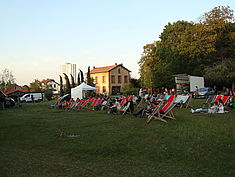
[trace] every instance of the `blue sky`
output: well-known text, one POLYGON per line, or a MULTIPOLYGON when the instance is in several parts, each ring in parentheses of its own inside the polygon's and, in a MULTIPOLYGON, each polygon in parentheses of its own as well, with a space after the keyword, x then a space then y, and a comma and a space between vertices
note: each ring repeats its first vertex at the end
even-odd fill
POLYGON ((18 84, 28 84, 35 79, 43 79, 50 78, 59 79, 59 69, 61 64, 68 62, 77 64, 77 68, 81 69, 86 72, 88 66, 101 66, 112 65, 115 63, 123 63, 128 69, 132 71, 132 76, 138 78, 138 63, 145 44, 150 43, 157 40, 165 25, 169 22, 173 22, 180 20, 192 21, 196 22, 199 17, 213 8, 220 5, 229 6, 235 11, 235 0, 179 0, 178 1, 170 0, 161 1, 155 0, 120 0, 116 1, 106 0, 30 0, 0 0, 0 69, 7 68, 11 70, 16 79, 18 84))

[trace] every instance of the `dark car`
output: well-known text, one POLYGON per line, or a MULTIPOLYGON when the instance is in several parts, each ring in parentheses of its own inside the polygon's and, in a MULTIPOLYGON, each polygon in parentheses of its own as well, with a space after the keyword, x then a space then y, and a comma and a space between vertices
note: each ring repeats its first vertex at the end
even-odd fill
POLYGON ((215 90, 214 89, 210 87, 205 87, 207 88, 200 88, 198 92, 200 94, 195 98, 205 98, 210 95, 214 95, 215 94, 215 90))
POLYGON ((15 106, 16 103, 15 102, 13 98, 6 98, 6 107, 9 108, 15 106))

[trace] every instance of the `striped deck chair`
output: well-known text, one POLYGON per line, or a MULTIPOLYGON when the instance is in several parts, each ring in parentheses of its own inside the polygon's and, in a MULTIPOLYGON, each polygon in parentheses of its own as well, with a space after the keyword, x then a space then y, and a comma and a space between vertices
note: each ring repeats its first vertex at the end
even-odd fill
POLYGON ((212 104, 214 101, 216 97, 216 95, 210 95, 204 104, 212 104))
POLYGON ((172 110, 175 106, 176 104, 172 102, 168 102, 170 103, 167 103, 160 109, 156 112, 156 114, 151 117, 151 119, 147 119, 147 123, 149 123, 152 119, 156 120, 159 120, 164 122, 167 123, 167 121, 162 118, 166 118, 165 117, 172 119, 175 119, 175 117, 172 111, 172 110), (160 112, 162 111, 163 113, 160 112))
POLYGON ((175 98, 175 95, 170 95, 166 101, 168 103, 169 102, 173 102, 175 98))
POLYGON ((64 108, 67 110, 70 110, 74 108, 77 104, 78 103, 74 101, 70 103, 68 107, 64 108))
POLYGON ((90 99, 86 99, 81 106, 81 108, 85 108, 88 104, 90 101, 90 99))
POLYGON ((122 108, 126 102, 126 99, 122 99, 121 103, 120 104, 121 109, 122 108))
POLYGON ((164 102, 163 100, 160 104, 156 105, 155 104, 152 112, 153 113, 147 113, 145 114, 149 117, 147 117, 147 122, 149 122, 157 113, 158 115, 158 113, 162 107, 164 103, 164 102))
POLYGON ((181 106, 181 109, 184 105, 186 107, 184 108, 193 107, 189 105, 191 104, 190 103, 192 99, 192 95, 187 95, 183 96, 183 102, 181 106))
POLYGON ((120 113, 121 111, 123 116, 127 111, 128 110, 130 109, 130 102, 128 102, 122 109, 121 107, 120 113))
MULTIPOLYGON (((187 102, 190 96, 188 95, 177 95, 174 101, 173 102, 181 108, 186 104, 187 104, 187 102)), ((187 109, 187 106, 186 107, 187 109)))
POLYGON ((222 101, 223 105, 226 105, 227 104, 230 97, 231 96, 223 96, 222 101))
POLYGON ((84 101, 82 98, 78 103, 77 106, 73 109, 77 109, 80 108, 81 104, 82 105, 84 101))
POLYGON ((213 102, 216 103, 218 103, 219 99, 222 99, 224 97, 221 95, 217 95, 213 102))

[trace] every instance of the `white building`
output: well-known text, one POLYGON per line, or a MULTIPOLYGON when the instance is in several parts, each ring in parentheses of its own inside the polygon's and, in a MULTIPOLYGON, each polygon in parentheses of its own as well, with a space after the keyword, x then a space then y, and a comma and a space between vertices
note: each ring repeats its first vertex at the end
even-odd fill
POLYGON ((66 63, 64 65, 63 63, 60 67, 60 75, 62 76, 63 80, 63 84, 65 84, 64 74, 62 73, 65 73, 68 77, 71 83, 71 74, 74 78, 75 83, 77 80, 76 64, 66 63))

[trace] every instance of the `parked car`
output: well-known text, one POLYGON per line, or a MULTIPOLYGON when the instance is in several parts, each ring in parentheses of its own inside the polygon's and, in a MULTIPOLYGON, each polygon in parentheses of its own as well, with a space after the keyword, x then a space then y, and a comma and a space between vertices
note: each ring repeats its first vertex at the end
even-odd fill
POLYGON ((20 96, 20 101, 23 102, 36 102, 43 101, 44 93, 28 93, 24 95, 21 97, 20 96))
POLYGON ((207 88, 200 88, 198 92, 200 94, 194 98, 205 98, 210 95, 214 95, 215 94, 215 90, 214 89, 210 87, 205 87, 207 88))
POLYGON ((62 103, 64 100, 69 101, 71 99, 71 95, 70 94, 66 94, 63 96, 58 98, 58 101, 59 99, 62 103))

